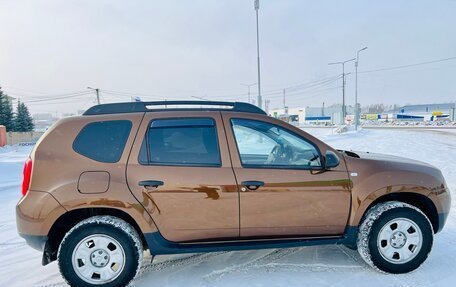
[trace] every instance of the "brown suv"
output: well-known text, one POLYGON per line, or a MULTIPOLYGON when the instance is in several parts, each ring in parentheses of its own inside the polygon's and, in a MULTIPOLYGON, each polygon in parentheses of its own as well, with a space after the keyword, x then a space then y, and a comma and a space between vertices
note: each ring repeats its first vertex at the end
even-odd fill
POLYGON ((336 150, 298 128, 268 116, 260 109, 250 104, 225 102, 168 101, 109 104, 93 106, 82 116, 62 119, 46 132, 36 145, 24 167, 23 196, 17 206, 17 230, 32 247, 43 251, 43 266, 57 259, 62 274, 72 286, 126 286, 134 277, 141 265, 143 250, 148 249, 152 255, 305 246, 321 244, 343 244, 358 250, 368 264, 385 272, 402 273, 416 269, 427 257, 433 242, 433 234, 442 230, 450 208, 450 194, 440 170, 425 163, 389 156, 336 150))

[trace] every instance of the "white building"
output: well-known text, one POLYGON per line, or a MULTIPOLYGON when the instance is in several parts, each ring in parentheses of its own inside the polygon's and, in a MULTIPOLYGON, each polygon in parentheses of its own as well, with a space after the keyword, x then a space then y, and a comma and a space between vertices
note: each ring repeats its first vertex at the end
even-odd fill
MULTIPOLYGON (((341 105, 336 105, 329 107, 316 107, 294 108, 280 108, 272 109, 269 113, 270 116, 281 119, 295 125, 316 124, 326 125, 330 124, 334 124, 336 125, 341 123, 341 119, 342 109, 341 105)), ((347 114, 345 122, 352 120, 354 112, 354 108, 350 106, 346 107, 347 114)))

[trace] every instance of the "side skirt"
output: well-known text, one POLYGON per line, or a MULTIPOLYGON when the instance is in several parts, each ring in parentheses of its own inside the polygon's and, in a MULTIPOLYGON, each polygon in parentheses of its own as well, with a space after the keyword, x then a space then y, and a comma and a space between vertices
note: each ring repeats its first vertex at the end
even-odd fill
POLYGON ((144 234, 146 240, 151 254, 155 255, 189 253, 199 253, 225 251, 251 250, 262 249, 266 249, 287 248, 309 246, 324 245, 341 244, 353 249, 356 248, 356 238, 358 227, 346 227, 345 234, 341 237, 317 238, 275 239, 251 240, 241 240, 217 242, 178 243, 166 240, 159 232, 148 233, 144 234))

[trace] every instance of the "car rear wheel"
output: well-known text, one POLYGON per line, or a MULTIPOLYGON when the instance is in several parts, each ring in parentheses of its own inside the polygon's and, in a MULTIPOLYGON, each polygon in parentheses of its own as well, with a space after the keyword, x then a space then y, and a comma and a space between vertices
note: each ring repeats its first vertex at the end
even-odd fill
POLYGON ((143 250, 141 241, 135 229, 128 223, 118 218, 111 216, 95 216, 80 222, 69 231, 64 238, 58 250, 58 260, 60 271, 67 282, 72 286, 127 286, 131 280, 135 277, 141 265, 143 250))
POLYGON ((400 202, 393 201, 377 204, 368 211, 360 227, 357 240, 358 251, 363 259, 371 266, 384 272, 397 274, 410 272, 419 267, 427 258, 433 243, 433 230, 431 224, 426 216, 417 208, 411 205, 400 202))

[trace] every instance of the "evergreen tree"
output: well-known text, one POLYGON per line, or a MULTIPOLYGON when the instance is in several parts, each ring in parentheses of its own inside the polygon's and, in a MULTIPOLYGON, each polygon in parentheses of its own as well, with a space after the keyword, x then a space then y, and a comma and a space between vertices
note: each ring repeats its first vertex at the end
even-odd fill
POLYGON ((33 131, 34 127, 34 125, 32 117, 31 117, 29 112, 27 106, 19 101, 18 103, 16 115, 14 119, 14 125, 15 131, 20 132, 28 132, 33 131))
POLYGON ((12 108, 12 104, 5 93, 1 90, 1 86, 0 89, 0 125, 4 125, 5 126, 7 131, 12 131, 14 128, 13 113, 12 108))

